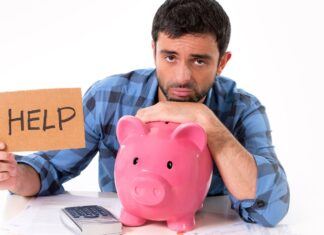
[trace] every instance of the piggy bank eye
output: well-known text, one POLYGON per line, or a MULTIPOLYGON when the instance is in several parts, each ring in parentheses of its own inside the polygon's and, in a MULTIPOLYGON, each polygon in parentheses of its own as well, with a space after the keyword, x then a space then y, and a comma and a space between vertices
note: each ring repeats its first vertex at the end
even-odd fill
POLYGON ((167 164, 167 168, 170 169, 171 169, 173 165, 172 161, 168 161, 167 164))
POLYGON ((133 164, 136 165, 138 162, 138 157, 135 157, 133 160, 133 164))

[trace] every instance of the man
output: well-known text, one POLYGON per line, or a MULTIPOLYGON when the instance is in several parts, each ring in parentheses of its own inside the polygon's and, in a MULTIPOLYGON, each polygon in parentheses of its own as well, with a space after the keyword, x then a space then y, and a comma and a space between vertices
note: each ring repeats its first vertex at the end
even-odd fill
POLYGON ((228 17, 220 5, 215 0, 167 0, 158 10, 153 20, 152 33, 152 46, 156 69, 138 70, 125 74, 112 76, 97 82, 84 95, 84 105, 86 140, 86 148, 35 153, 28 156, 15 156, 4 151, 6 144, 0 143, 0 188, 22 195, 48 195, 62 193, 64 189, 61 184, 78 175, 86 167, 98 151, 99 153, 99 183, 102 191, 115 191, 114 178, 114 162, 119 147, 115 134, 117 121, 124 115, 135 115, 145 122, 159 120, 177 122, 193 121, 201 125, 207 133, 208 145, 214 161, 214 171, 211 185, 208 195, 218 195, 229 194, 233 207, 245 221, 270 226, 277 224, 287 213, 289 205, 289 190, 285 173, 276 156, 271 141, 270 129, 264 108, 255 97, 237 88, 234 81, 219 75, 231 57, 231 53, 226 51, 230 37, 230 23, 228 17))

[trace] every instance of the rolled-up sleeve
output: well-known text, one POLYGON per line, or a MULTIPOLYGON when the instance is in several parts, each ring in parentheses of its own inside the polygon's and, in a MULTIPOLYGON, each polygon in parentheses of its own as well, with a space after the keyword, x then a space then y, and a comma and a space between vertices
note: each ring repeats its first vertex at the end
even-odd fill
POLYGON ((256 100, 254 100, 253 105, 250 104, 248 109, 246 109, 237 124, 234 134, 240 142, 252 155, 256 163, 257 169, 257 179, 256 198, 249 200, 237 200, 234 196, 230 195, 230 198, 232 202, 232 208, 238 212, 242 219, 248 222, 260 224, 264 226, 273 226, 280 222, 288 211, 290 197, 288 184, 286 174, 277 157, 272 142, 270 127, 264 107, 256 100))

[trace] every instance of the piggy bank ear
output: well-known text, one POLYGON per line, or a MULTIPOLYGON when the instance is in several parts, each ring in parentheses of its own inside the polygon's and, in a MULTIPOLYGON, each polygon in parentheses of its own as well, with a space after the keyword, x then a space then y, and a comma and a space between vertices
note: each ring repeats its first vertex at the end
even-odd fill
POLYGON ((148 133, 148 127, 139 119, 133 116, 125 115, 127 116, 123 116, 119 121, 118 120, 116 132, 118 141, 119 143, 123 143, 125 139, 129 136, 133 134, 140 135, 144 135, 148 133))
POLYGON ((175 139, 182 138, 187 139, 197 145, 197 146, 202 152, 205 147, 206 147, 207 143, 207 136, 204 130, 200 125, 193 123, 183 123, 185 124, 181 124, 172 132, 171 137, 175 139))

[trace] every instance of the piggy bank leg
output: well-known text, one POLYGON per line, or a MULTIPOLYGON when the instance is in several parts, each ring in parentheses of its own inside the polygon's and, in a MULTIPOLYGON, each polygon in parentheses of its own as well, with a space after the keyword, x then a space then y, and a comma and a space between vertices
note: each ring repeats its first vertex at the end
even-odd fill
POLYGON ((140 226, 144 224, 145 224, 146 220, 140 217, 134 215, 128 212, 124 209, 122 209, 120 217, 120 221, 123 222, 121 223, 127 226, 140 226))
POLYGON ((184 232, 189 231, 193 229, 195 224, 195 219, 194 215, 190 215, 192 216, 186 216, 176 220, 168 220, 167 223, 169 229, 179 232, 184 232))

